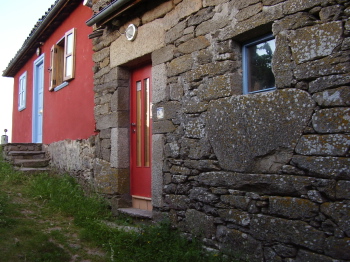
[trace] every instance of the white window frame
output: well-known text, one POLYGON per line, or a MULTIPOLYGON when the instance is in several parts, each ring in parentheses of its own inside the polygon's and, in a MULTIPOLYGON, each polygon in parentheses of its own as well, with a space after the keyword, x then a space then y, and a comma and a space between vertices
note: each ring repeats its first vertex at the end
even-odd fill
POLYGON ((76 29, 74 28, 65 33, 64 37, 61 38, 57 43, 53 45, 51 49, 50 64, 50 76, 49 91, 57 91, 68 85, 68 81, 69 81, 75 78, 75 61, 76 39, 76 29), (69 38, 72 41, 68 41, 69 38))
POLYGON ((249 59, 248 51, 249 47, 260 44, 261 43, 275 39, 275 37, 271 34, 269 34, 249 42, 243 45, 242 50, 242 59, 243 79, 243 94, 248 94, 264 92, 274 90, 276 89, 276 87, 268 88, 260 90, 254 91, 249 91, 250 72, 249 63, 249 59))
POLYGON ((22 111, 23 110, 26 108, 26 101, 27 77, 27 71, 26 71, 19 77, 19 81, 18 98, 18 111, 22 111))

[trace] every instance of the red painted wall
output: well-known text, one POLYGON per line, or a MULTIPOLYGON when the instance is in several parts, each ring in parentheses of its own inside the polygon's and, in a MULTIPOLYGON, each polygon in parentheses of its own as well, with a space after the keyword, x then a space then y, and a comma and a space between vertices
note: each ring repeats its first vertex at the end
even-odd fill
MULTIPOLYGON (((89 137, 95 133, 94 106, 93 78, 92 43, 88 36, 92 31, 91 27, 86 26, 85 21, 91 17, 92 13, 90 8, 80 5, 56 30, 44 44, 41 49, 43 54, 45 54, 44 63, 44 102, 43 125, 43 143, 47 144, 66 139, 84 139, 89 137), (76 28, 76 45, 75 76, 73 80, 69 81, 69 85, 56 92, 49 92, 49 71, 47 70, 50 66, 50 48, 55 44, 63 37, 65 33, 72 28, 76 28)), ((35 53, 33 56, 16 75, 14 81, 14 98, 13 115, 12 142, 32 142, 32 114, 33 92, 33 63, 38 57, 35 53), (27 70, 27 82, 26 109, 22 111, 18 111, 18 88, 19 77, 27 70)))

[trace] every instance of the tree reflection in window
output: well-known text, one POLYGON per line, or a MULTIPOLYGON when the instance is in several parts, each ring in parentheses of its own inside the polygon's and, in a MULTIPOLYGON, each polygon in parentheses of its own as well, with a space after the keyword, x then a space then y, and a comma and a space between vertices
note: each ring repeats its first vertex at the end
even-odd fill
POLYGON ((272 60, 273 54, 275 50, 275 40, 272 36, 268 36, 249 43, 243 46, 243 79, 244 93, 252 93, 270 90, 275 88, 275 79, 272 70, 272 60))

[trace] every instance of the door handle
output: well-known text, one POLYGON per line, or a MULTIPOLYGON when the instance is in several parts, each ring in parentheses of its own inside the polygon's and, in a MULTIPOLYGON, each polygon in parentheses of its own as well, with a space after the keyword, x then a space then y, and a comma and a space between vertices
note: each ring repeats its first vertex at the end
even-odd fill
POLYGON ((131 123, 131 126, 136 126, 136 123, 131 123))
POLYGON ((43 114, 43 110, 41 110, 40 109, 39 114, 43 114))

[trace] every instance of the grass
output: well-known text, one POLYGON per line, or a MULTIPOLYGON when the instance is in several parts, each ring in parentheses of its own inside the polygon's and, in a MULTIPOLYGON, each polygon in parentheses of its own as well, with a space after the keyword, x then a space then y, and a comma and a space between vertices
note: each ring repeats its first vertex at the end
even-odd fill
POLYGON ((14 171, 9 164, 0 159, 0 261, 61 261, 118 261, 138 262, 157 261, 170 262, 231 261, 219 253, 209 253, 204 250, 199 241, 186 239, 166 222, 149 225, 133 225, 137 229, 127 232, 117 227, 111 227, 107 221, 116 225, 126 224, 118 218, 112 216, 105 201, 96 195, 87 196, 72 177, 48 174, 28 175, 14 171))

